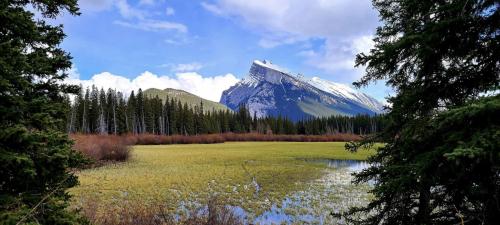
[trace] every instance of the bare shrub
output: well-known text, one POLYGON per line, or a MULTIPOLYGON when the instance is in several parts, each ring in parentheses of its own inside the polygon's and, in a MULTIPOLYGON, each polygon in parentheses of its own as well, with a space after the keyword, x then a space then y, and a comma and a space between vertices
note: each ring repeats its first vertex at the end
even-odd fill
POLYGON ((170 136, 149 134, 129 135, 126 136, 127 143, 132 145, 136 144, 141 145, 177 144, 206 144, 230 142, 260 141, 269 142, 273 141, 280 142, 323 142, 346 141, 354 141, 362 139, 359 135, 351 134, 346 134, 316 135, 278 135, 254 133, 223 133, 219 134, 208 134, 188 136, 180 135, 174 135, 170 136))
POLYGON ((207 205, 205 208, 198 209, 190 213, 184 221, 182 221, 182 224, 191 225, 199 224, 202 225, 240 225, 244 224, 241 216, 236 215, 234 211, 230 206, 226 206, 218 202, 217 198, 210 198, 207 205))
POLYGON ((130 145, 125 137, 118 136, 112 135, 79 135, 71 135, 71 137, 75 142, 74 149, 83 153, 87 156, 97 161, 126 161, 130 156, 130 150, 129 145, 130 145))

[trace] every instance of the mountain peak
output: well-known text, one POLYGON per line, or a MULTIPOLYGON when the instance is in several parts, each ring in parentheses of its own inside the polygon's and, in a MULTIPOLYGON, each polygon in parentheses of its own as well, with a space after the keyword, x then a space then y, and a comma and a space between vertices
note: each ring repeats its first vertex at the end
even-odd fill
POLYGON ((294 120, 297 120, 309 117, 321 117, 335 115, 373 114, 382 113, 382 105, 372 97, 352 89, 346 85, 324 80, 314 77, 308 80, 300 76, 294 76, 286 70, 274 64, 267 60, 254 60, 251 66, 248 75, 241 81, 227 90, 223 92, 220 102, 234 110, 242 104, 246 105, 249 109, 253 116, 254 112, 258 117, 282 115, 294 120))
POLYGON ((273 64, 270 60, 265 60, 265 59, 261 61, 259 60, 254 60, 253 63, 255 65, 259 65, 257 66, 263 67, 277 71, 278 72, 287 73, 289 72, 285 69, 277 65, 273 64))
POLYGON ((272 63, 268 60, 254 60, 252 64, 248 75, 244 78, 242 82, 247 85, 254 87, 260 82, 267 82, 275 84, 279 84, 283 78, 287 79, 290 76, 286 69, 272 63))

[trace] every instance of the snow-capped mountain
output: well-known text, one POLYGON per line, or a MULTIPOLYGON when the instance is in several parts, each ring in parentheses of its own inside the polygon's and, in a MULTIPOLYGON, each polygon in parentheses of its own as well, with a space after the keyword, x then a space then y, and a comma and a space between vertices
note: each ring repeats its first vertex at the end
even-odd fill
POLYGON ((382 113, 383 105, 373 98, 363 93, 356 91, 345 85, 323 80, 317 77, 307 80, 300 76, 295 76, 288 72, 284 69, 265 60, 263 61, 255 60, 252 65, 248 75, 235 85, 223 92, 220 102, 225 105, 234 110, 243 104, 247 106, 251 113, 261 117, 271 115, 275 116, 282 115, 294 120, 310 117, 320 117, 334 115, 338 115, 375 114, 382 113))
POLYGON ((317 77, 313 77, 312 79, 308 80, 308 83, 314 86, 319 89, 324 91, 352 101, 371 109, 376 113, 381 113, 383 110, 383 104, 378 101, 374 98, 364 93, 355 90, 348 86, 344 84, 337 83, 326 80, 321 79, 317 77))

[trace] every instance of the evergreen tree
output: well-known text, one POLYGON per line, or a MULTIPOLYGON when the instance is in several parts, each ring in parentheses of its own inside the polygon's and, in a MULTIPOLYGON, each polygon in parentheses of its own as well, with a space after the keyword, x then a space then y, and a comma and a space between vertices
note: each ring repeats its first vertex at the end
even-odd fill
POLYGON ((134 92, 135 91, 132 91, 128 100, 127 106, 127 110, 128 120, 127 118, 128 123, 127 123, 129 126, 128 131, 134 133, 132 134, 137 134, 139 133, 137 119, 138 119, 137 112, 137 105, 136 98, 134 92))
POLYGON ((178 116, 176 106, 176 104, 173 98, 171 100, 170 98, 169 109, 169 124, 170 134, 173 135, 178 134, 177 124, 178 116))
POLYGON ((108 104, 106 100, 106 95, 105 91, 101 88, 99 92, 99 96, 98 111, 99 111, 98 118, 98 128, 99 134, 107 134, 108 132, 107 128, 108 112, 107 113, 108 104))
POLYGON ((106 122, 108 126, 107 127, 108 132, 116 135, 118 132, 117 112, 118 108, 118 97, 115 90, 109 89, 107 90, 106 97, 107 106, 106 109, 106 118, 107 118, 106 122))
POLYGON ((139 89, 136 98, 137 103, 136 106, 136 112, 135 112, 137 116, 138 133, 144 133, 146 132, 145 113, 144 106, 145 108, 144 95, 142 89, 139 89))
POLYGON ((82 120, 82 133, 91 133, 90 125, 88 124, 91 124, 89 115, 90 101, 90 91, 88 87, 85 92, 85 94, 82 106, 82 112, 81 116, 82 120))
POLYGON ((64 94, 78 94, 78 86, 64 85, 60 82, 68 76, 65 72, 71 67, 70 55, 58 47, 65 36, 61 26, 55 26, 45 21, 48 18, 53 19, 66 10, 72 15, 78 15, 76 0, 52 1, 30 0, 32 1, 0 1, 0 8, 0 157, 0 219, 2 224, 77 224, 81 222, 78 216, 67 210, 69 196, 65 190, 78 184, 77 177, 70 171, 82 162, 81 157, 72 148, 72 143, 64 133, 59 132, 65 117, 64 94), (36 19, 32 11, 40 12, 40 18, 36 19))
POLYGON ((117 120, 116 118, 117 130, 118 134, 122 134, 130 132, 129 128, 128 119, 128 115, 126 102, 121 92, 118 92, 117 95, 118 105, 116 111, 117 116, 116 114, 117 120))
POLYGON ((69 95, 66 94, 64 98, 64 103, 66 111, 67 111, 66 116, 66 123, 64 127, 60 127, 59 131, 60 130, 66 130, 68 134, 74 133, 76 132, 75 128, 76 112, 76 108, 71 106, 73 105, 72 104, 69 95))
MULTIPOLYGON (((396 0, 374 1, 374 6, 379 10, 383 25, 377 29, 374 48, 366 55, 361 53, 357 58, 357 65, 367 65, 367 73, 356 85, 361 86, 377 80, 384 80, 395 89, 396 95, 388 100, 393 105, 387 116, 387 126, 380 135, 361 144, 369 144, 374 141, 386 142, 384 147, 379 148, 377 154, 370 159, 372 166, 355 177, 357 181, 375 180, 374 194, 375 198, 367 207, 352 210, 349 218, 358 213, 368 216, 356 222, 363 224, 497 224, 500 219, 500 204, 499 119, 498 96, 475 101, 484 97, 490 91, 498 95, 500 76, 500 1, 463 0, 445 1, 396 0)), ((360 145, 346 146, 355 151, 360 145)))
POLYGON ((185 128, 184 130, 185 120, 185 116, 183 112, 183 109, 181 101, 177 100, 176 103, 175 111, 174 111, 176 119, 176 126, 177 134, 185 134, 185 128))
POLYGON ((194 107, 173 98, 162 101, 159 97, 144 96, 141 90, 137 96, 132 92, 127 101, 122 93, 109 89, 105 91, 94 86, 91 89, 87 88, 85 92, 78 92, 72 105, 66 97, 64 102, 67 109, 66 119, 60 128, 61 131, 73 133, 103 134, 146 133, 169 135, 177 134, 192 135, 229 132, 244 133, 252 132, 267 133, 272 131, 276 134, 297 134, 316 135, 351 132, 357 134, 365 134, 376 133, 383 127, 381 116, 358 115, 353 117, 341 116, 334 116, 318 118, 311 117, 295 122, 285 117, 280 116, 276 117, 269 116, 264 118, 257 118, 255 111, 253 117, 244 105, 234 112, 228 110, 212 111, 205 110, 202 102, 194 107))
POLYGON ((100 122, 99 117, 100 119, 100 111, 101 113, 99 102, 99 92, 96 86, 93 85, 91 89, 90 96, 88 119, 89 131, 91 133, 99 133, 99 128, 100 122))
POLYGON ((74 110, 75 116, 75 120, 72 122, 75 124, 71 125, 75 128, 74 129, 69 131, 72 133, 79 132, 83 133, 83 127, 82 120, 83 122, 84 105, 85 104, 84 99, 84 94, 82 86, 80 86, 80 90, 76 96, 73 103, 72 107, 74 110))

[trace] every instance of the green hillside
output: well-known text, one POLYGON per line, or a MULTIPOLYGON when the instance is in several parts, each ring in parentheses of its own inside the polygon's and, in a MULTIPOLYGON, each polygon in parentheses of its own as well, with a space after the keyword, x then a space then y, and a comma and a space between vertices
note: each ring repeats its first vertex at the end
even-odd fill
POLYGON ((167 97, 172 98, 180 100, 183 104, 185 102, 189 105, 193 107, 200 104, 200 102, 203 102, 204 110, 207 111, 212 111, 213 109, 217 110, 224 110, 229 109, 225 105, 202 98, 198 96, 182 90, 175 89, 169 88, 162 90, 154 88, 151 88, 144 91, 145 96, 153 97, 157 96, 164 101, 167 97))

